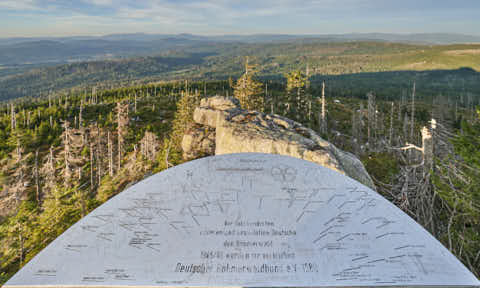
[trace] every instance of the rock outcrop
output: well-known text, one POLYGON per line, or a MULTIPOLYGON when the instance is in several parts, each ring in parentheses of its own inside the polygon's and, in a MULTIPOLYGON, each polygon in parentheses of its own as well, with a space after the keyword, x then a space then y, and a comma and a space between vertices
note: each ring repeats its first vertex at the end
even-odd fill
POLYGON ((344 174, 370 187, 375 189, 373 182, 360 160, 350 153, 342 151, 320 137, 311 129, 305 127, 299 123, 278 115, 270 115, 254 111, 242 110, 237 99, 228 97, 215 96, 210 98, 202 99, 199 107, 195 109, 193 117, 196 124, 183 136, 182 147, 185 159, 189 160, 208 155, 217 155, 233 153, 256 152, 286 155, 314 162, 344 174))

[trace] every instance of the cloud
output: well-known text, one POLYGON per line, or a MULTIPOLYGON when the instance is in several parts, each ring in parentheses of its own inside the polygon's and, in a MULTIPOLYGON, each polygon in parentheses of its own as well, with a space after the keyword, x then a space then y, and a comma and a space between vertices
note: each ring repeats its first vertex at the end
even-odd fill
MULTIPOLYGON (((480 10, 480 0, 451 1, 429 0, 407 0, 397 1, 375 0, 205 0, 40 0, 0 0, 0 15, 30 16, 33 22, 41 22, 53 32, 68 33, 68 29, 72 31, 84 31, 84 34, 99 33, 145 32, 150 33, 180 33, 185 32, 201 34, 210 34, 227 33, 231 34, 260 33, 324 33, 373 32, 379 29, 406 32, 424 27, 433 27, 437 30, 446 25, 438 25, 438 22, 445 23, 468 21, 475 23, 480 21, 474 12, 480 10), (412 28, 407 22, 423 24, 412 28)), ((18 19, 8 20, 13 22, 7 23, 0 18, 0 26, 15 27, 15 21, 24 26, 18 19)))
POLYGON ((113 0, 84 0, 85 3, 90 4, 96 5, 99 6, 112 6, 114 4, 113 0))
POLYGON ((36 5, 36 1, 34 0, 3 0, 1 1, 0 2, 0 10, 4 9, 7 10, 38 10, 41 8, 40 7, 36 5))

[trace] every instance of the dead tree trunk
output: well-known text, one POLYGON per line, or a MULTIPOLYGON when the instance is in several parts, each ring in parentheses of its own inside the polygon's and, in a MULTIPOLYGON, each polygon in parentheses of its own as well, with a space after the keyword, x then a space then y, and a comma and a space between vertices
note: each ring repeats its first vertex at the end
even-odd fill
POLYGON ((79 114, 79 122, 78 127, 80 128, 82 127, 82 123, 83 117, 82 119, 83 105, 83 99, 81 99, 80 109, 79 114))
POLYGON ((97 182, 100 186, 102 174, 102 159, 104 159, 100 157, 101 153, 103 150, 101 145, 102 143, 101 142, 102 136, 101 138, 100 130, 98 126, 98 123, 96 123, 96 127, 97 133, 96 138, 97 136, 96 143, 96 149, 97 169, 97 178, 98 176, 97 182))
POLYGON ((422 141, 423 155, 424 171, 424 175, 434 168, 434 142, 433 135, 435 134, 436 124, 436 120, 432 118, 431 123, 431 127, 430 131, 427 127, 423 127, 422 132, 422 141))
POLYGON ((403 129, 404 141, 407 141, 408 137, 408 117, 407 113, 404 114, 403 129))
POLYGON ((35 153, 34 172, 35 183, 36 191, 36 199, 38 206, 40 203, 40 189, 38 163, 38 148, 35 153))
POLYGON ((134 112, 136 115, 137 111, 137 94, 135 91, 134 106, 134 112))
POLYGON ((322 89, 321 108, 321 131, 322 133, 326 133, 327 132, 326 115, 326 109, 325 90, 325 83, 323 80, 322 85, 322 89))
POLYGON ((414 135, 415 117, 414 119, 415 111, 415 95, 416 89, 416 85, 415 81, 413 85, 412 98, 411 115, 411 121, 410 126, 411 124, 410 135, 410 141, 413 142, 414 140, 414 135))
POLYGON ((24 243, 23 232, 21 228, 19 230, 19 259, 19 267, 21 268, 23 266, 24 258, 24 243))
POLYGON ((111 138, 110 133, 110 131, 108 131, 107 136, 108 146, 109 164, 109 174, 112 178, 113 176, 113 150, 111 138))
POLYGON ((121 163, 123 155, 123 152, 124 138, 127 132, 129 122, 128 111, 129 104, 127 103, 123 104, 121 103, 117 103, 117 130, 118 144, 117 148, 118 156, 118 166, 117 171, 120 171, 121 167, 121 163))
POLYGON ((392 146, 393 132, 393 126, 394 120, 393 122, 394 112, 394 102, 392 102, 391 105, 391 111, 390 122, 389 139, 389 145, 392 146))
POLYGON ((50 170, 54 172, 55 171, 54 160, 53 152, 53 148, 51 145, 49 151, 49 156, 48 163, 50 170))
POLYGON ((16 115, 15 108, 13 104, 11 104, 11 129, 12 131, 16 129, 16 115))
POLYGON ((367 94, 368 98, 368 128, 367 126, 368 144, 369 150, 370 150, 374 149, 375 145, 373 137, 373 135, 375 128, 375 121, 376 117, 375 116, 376 112, 375 105, 375 95, 371 92, 367 94))
POLYGON ((64 133, 63 137, 64 143, 64 148, 65 176, 64 180, 65 186, 68 186, 71 177, 70 156, 70 131, 69 124, 71 124, 67 121, 65 121, 64 126, 64 133))
POLYGON ((93 152, 94 148, 93 141, 90 141, 90 191, 93 193, 95 185, 94 180, 94 150, 93 152))
POLYGON ((358 146, 360 145, 359 140, 359 127, 360 123, 358 123, 356 110, 354 109, 353 108, 352 119, 352 132, 351 130, 352 138, 351 136, 352 142, 351 141, 354 154, 358 156, 359 155, 359 151, 358 146))

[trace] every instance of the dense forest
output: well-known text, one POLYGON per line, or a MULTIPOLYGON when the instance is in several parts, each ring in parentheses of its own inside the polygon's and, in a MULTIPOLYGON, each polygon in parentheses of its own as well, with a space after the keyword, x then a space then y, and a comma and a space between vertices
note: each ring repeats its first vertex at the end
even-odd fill
POLYGON ((42 249, 74 223, 126 187, 155 173, 184 162, 180 145, 183 134, 192 126, 192 113, 202 98, 215 95, 238 97, 243 108, 286 116, 311 128, 341 149, 354 153, 360 158, 373 178, 379 192, 417 221, 438 239, 479 277, 480 271, 480 113, 480 83, 478 45, 427 46, 370 42, 334 43, 318 43, 312 40, 295 45, 289 43, 235 44, 227 43, 210 48, 198 47, 169 53, 161 56, 78 63, 37 69, 23 74, 0 77, 0 99, 7 100, 0 105, 0 277, 2 284, 42 249))
POLYGON ((125 87, 163 81, 179 81, 185 79, 200 81, 207 80, 226 80, 230 77, 238 78, 243 73, 237 68, 243 66, 244 56, 250 56, 257 65, 257 76, 265 81, 269 80, 282 81, 284 74, 296 69, 309 70, 309 76, 319 75, 323 79, 327 75, 335 79, 336 91, 341 87, 347 87, 341 92, 345 95, 356 92, 359 85, 363 87, 360 94, 369 89, 375 90, 379 96, 395 94, 398 87, 408 87, 416 76, 422 79, 418 84, 428 86, 428 89, 419 89, 431 95, 462 92, 480 93, 480 63, 479 53, 480 44, 463 44, 434 46, 381 42, 329 42, 313 39, 302 40, 268 43, 215 43, 201 44, 160 52, 155 56, 149 56, 82 62, 46 67, 40 67, 25 71, 18 67, 0 66, 0 101, 22 97, 33 97, 59 92, 69 93, 97 86, 102 89, 117 87, 125 87))

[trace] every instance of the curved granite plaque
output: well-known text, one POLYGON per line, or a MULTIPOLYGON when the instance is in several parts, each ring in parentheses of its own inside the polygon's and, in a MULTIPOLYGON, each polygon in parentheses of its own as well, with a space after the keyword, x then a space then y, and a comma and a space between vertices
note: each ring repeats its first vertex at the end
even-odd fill
POLYGON ((9 280, 5 287, 33 287, 38 286, 67 287, 123 287, 127 286, 170 287, 218 286, 269 287, 393 286, 479 286, 479 282, 468 269, 433 237, 411 218, 371 189, 343 175, 310 162, 284 156, 252 153, 225 155, 205 158, 180 165, 150 177, 127 189, 92 212, 69 229, 42 251, 9 280))

